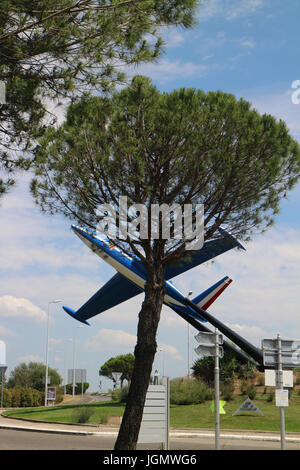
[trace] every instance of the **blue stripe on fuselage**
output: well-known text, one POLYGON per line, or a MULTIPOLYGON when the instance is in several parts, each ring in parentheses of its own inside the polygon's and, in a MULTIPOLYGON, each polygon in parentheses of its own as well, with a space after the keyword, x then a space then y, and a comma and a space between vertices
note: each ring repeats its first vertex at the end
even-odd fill
MULTIPOLYGON (((138 261, 126 254, 117 247, 97 233, 91 231, 78 226, 72 225, 72 228, 82 241, 89 246, 91 250, 97 254, 120 273, 140 287, 144 288, 145 283, 147 279, 147 273, 145 267, 138 261)), ((174 304, 177 307, 183 307, 187 309, 184 300, 185 298, 181 292, 167 280, 165 284, 166 292, 164 302, 168 305, 174 304)))

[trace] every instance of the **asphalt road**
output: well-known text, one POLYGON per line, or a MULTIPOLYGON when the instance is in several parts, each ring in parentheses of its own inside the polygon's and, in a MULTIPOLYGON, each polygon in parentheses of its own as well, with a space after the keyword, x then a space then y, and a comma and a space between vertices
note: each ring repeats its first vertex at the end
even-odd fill
MULTIPOLYGON (((96 450, 112 450, 114 446, 115 437, 104 436, 80 435, 70 435, 7 429, 0 429, 0 450, 83 450, 87 451, 96 450)), ((221 450, 280 450, 280 442, 274 442, 230 439, 224 438, 221 441, 221 450)), ((191 438, 171 438, 170 445, 170 450, 191 451, 214 450, 214 439, 203 437, 199 438, 193 437, 191 438)), ((289 442, 287 445, 287 450, 300 450, 300 443, 289 442)), ((159 450, 159 446, 139 445, 137 450, 159 450)))

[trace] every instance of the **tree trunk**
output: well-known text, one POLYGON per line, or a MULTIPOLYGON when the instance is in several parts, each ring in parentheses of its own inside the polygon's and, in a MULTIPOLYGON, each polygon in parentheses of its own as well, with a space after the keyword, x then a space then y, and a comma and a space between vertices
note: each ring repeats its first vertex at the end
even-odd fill
POLYGON ((119 432, 114 449, 117 450, 135 450, 137 443, 146 395, 149 384, 152 368, 157 346, 156 337, 163 301, 165 288, 164 269, 162 266, 155 266, 148 275, 148 280, 145 286, 145 297, 139 315, 137 342, 134 353, 135 357, 135 362, 126 406, 119 432))

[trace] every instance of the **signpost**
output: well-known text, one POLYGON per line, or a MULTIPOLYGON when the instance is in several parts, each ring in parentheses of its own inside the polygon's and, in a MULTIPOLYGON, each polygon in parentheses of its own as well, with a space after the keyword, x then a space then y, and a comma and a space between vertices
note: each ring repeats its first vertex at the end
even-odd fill
POLYGON ((223 336, 219 334, 218 330, 216 328, 215 333, 209 332, 199 332, 195 337, 199 345, 194 351, 201 357, 215 357, 214 382, 215 380, 215 449, 220 451, 220 404, 219 400, 220 396, 219 375, 219 358, 222 358, 224 354, 223 347, 219 345, 223 344, 223 336))
POLYGON ((74 379, 74 385, 80 383, 81 383, 81 395, 83 395, 83 385, 87 380, 87 370, 85 369, 78 369, 72 370, 74 369, 68 369, 68 383, 72 383, 74 379))
POLYGON ((47 390, 47 404, 51 400, 53 405, 56 399, 56 387, 48 387, 47 390))
POLYGON ((277 369, 277 386, 279 387, 276 391, 276 404, 280 409, 280 424, 281 446, 282 451, 286 449, 285 432, 285 407, 288 406, 288 391, 284 389, 284 368, 295 368, 300 366, 300 340, 282 340, 279 334, 278 334, 276 339, 266 339, 262 340, 263 358, 264 366, 277 369))
POLYGON ((3 399, 4 385, 4 381, 5 373, 7 369, 6 360, 6 345, 4 341, 0 340, 0 373, 2 378, 1 397, 1 408, 3 408, 3 399))

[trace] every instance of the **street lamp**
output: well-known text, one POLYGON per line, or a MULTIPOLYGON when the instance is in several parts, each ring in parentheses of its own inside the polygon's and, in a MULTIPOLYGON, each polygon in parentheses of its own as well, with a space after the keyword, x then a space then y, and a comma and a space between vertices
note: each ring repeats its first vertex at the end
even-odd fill
MULTIPOLYGON (((190 346, 189 342, 190 334, 189 328, 189 324, 187 321, 187 351, 188 369, 188 379, 190 376, 190 346)), ((189 291, 187 298, 189 298, 193 293, 192 291, 189 291)))
POLYGON ((48 366, 49 346, 49 339, 50 319, 50 304, 56 303, 60 303, 63 301, 59 300, 56 300, 48 302, 48 315, 47 332, 47 336, 46 355, 46 368, 45 387, 45 402, 44 400, 45 407, 47 406, 47 402, 48 384, 48 366))
POLYGON ((73 399, 75 395, 75 350, 76 336, 76 332, 78 328, 82 328, 84 327, 80 325, 75 328, 74 327, 74 332, 73 349, 73 379, 72 394, 73 399))
POLYGON ((162 377, 164 377, 165 371, 165 351, 163 347, 161 345, 158 349, 159 352, 162 352, 162 377))

